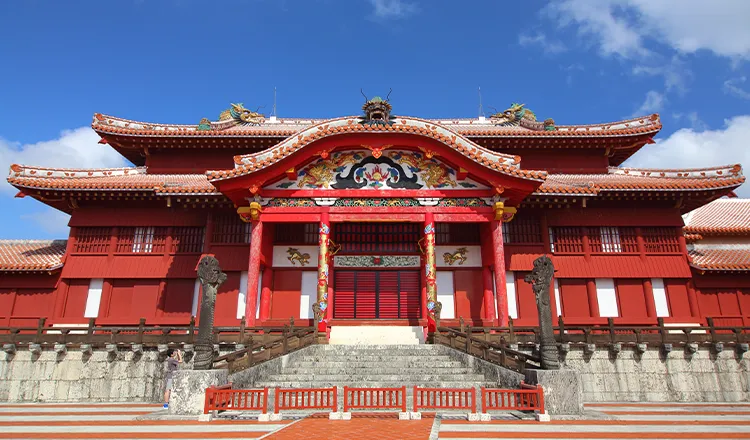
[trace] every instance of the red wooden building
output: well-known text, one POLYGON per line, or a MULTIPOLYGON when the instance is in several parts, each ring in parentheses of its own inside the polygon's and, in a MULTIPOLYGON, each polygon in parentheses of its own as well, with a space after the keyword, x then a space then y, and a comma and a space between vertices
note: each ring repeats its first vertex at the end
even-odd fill
POLYGON ((116 169, 52 169, 13 164, 7 180, 25 195, 71 215, 68 241, 4 241, 0 246, 0 326, 34 323, 43 316, 50 325, 83 324, 92 316, 101 324, 135 324, 142 316, 150 324, 185 324, 197 312, 199 293, 195 269, 201 254, 215 254, 228 276, 217 298, 216 325, 238 325, 243 316, 250 327, 289 321, 312 324, 316 312, 326 326, 366 323, 430 326, 437 308, 443 323, 454 324, 460 316, 475 326, 507 325, 509 316, 520 326, 537 322, 533 293, 524 278, 538 255, 551 254, 556 268, 552 308, 569 322, 596 323, 612 317, 621 322, 656 323, 657 316, 674 323, 696 323, 708 316, 750 317, 750 261, 747 249, 729 251, 708 240, 725 240, 724 246, 750 247, 749 206, 742 200, 711 201, 730 194, 744 181, 740 165, 688 170, 654 170, 622 168, 621 164, 651 140, 662 127, 658 115, 611 123, 583 126, 557 125, 550 119, 541 122, 521 104, 488 118, 431 120, 391 115, 391 104, 379 98, 366 101, 361 116, 325 120, 269 118, 234 104, 215 121, 204 119, 196 126, 138 122, 95 113, 92 127, 101 137, 101 148, 114 148, 136 166, 116 169), (746 216, 735 225, 731 217, 735 209, 746 216), (683 214, 687 214, 688 236, 683 235, 683 214), (715 218, 714 210, 730 214, 715 218))

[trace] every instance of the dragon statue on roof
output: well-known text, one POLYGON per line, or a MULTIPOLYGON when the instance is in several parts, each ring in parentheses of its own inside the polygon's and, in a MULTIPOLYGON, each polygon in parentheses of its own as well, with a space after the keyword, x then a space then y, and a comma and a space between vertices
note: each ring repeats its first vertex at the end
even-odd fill
POLYGON ((362 108, 364 114, 359 117, 359 124, 371 126, 376 125, 383 125, 381 126, 391 125, 394 123, 395 117, 391 115, 392 106, 389 102, 389 97, 392 90, 391 88, 385 100, 378 96, 368 99, 362 90, 360 90, 366 101, 362 108))
POLYGON ((262 107, 259 107, 255 112, 245 108, 242 103, 231 104, 231 107, 220 114, 219 119, 221 121, 233 120, 242 125, 260 125, 265 122, 265 116, 257 111, 262 107))
POLYGON ((535 113, 529 109, 525 108, 525 104, 512 103, 511 107, 502 112, 497 112, 491 115, 489 119, 494 125, 501 126, 520 126, 528 129, 540 131, 555 131, 556 127, 553 119, 549 118, 542 122, 537 121, 535 113))

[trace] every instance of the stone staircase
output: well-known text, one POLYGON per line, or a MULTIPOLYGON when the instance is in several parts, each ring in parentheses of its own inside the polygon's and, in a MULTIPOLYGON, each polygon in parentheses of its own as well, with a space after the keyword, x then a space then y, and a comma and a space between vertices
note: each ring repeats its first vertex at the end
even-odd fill
POLYGON ((338 386, 363 387, 396 387, 407 386, 410 395, 412 386, 451 388, 463 388, 485 386, 495 386, 492 382, 446 352, 447 348, 434 345, 319 345, 309 347, 289 360, 281 369, 280 373, 260 376, 254 385, 258 387, 308 388, 338 386))

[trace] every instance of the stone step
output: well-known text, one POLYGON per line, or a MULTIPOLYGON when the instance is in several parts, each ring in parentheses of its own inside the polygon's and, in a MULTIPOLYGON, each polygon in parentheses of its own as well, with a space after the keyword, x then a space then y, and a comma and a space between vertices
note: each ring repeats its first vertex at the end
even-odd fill
POLYGON ((389 345, 362 345, 346 346, 338 345, 323 344, 312 346, 311 349, 315 351, 350 351, 354 350, 365 351, 374 351, 381 350, 394 351, 402 349, 413 351, 441 351, 441 347, 432 344, 412 345, 407 344, 389 345))
POLYGON ((422 327, 398 326, 332 326, 329 341, 329 345, 360 345, 364 344, 393 345, 418 345, 424 343, 424 332, 422 327))
POLYGON ((308 367, 288 367, 283 369, 281 374, 288 375, 317 375, 327 372, 333 372, 344 375, 366 374, 372 372, 379 374, 395 374, 407 376, 412 375, 427 375, 431 374, 442 375, 456 375, 473 374, 473 369, 461 366, 437 367, 431 365, 405 368, 391 365, 370 366, 366 368, 347 366, 331 366, 325 363, 322 363, 317 365, 308 367))
MULTIPOLYGON (((289 363, 285 370, 294 369, 313 369, 317 370, 326 369, 333 369, 338 370, 363 368, 368 369, 373 367, 372 362, 346 361, 311 361, 299 362, 295 360, 289 363)), ((464 368, 464 364, 459 361, 432 361, 426 362, 422 359, 415 359, 411 360, 392 361, 387 363, 388 367, 398 368, 408 368, 408 369, 425 367, 426 368, 453 368, 457 369, 464 368)))
POLYGON ((301 377, 293 374, 276 374, 268 376, 268 381, 290 381, 301 380, 313 382, 349 382, 353 383, 380 382, 393 382, 402 381, 418 383, 421 382, 436 382, 455 381, 478 382, 485 380, 484 376, 479 374, 452 375, 450 374, 439 375, 435 374, 415 375, 411 374, 379 374, 376 370, 371 372, 354 374, 318 374, 301 377))

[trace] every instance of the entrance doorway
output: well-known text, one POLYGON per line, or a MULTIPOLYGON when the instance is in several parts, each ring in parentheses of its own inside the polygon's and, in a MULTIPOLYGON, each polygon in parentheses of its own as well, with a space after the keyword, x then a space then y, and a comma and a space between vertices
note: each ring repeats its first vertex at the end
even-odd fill
POLYGON ((337 269, 334 273, 334 307, 333 311, 335 319, 392 319, 421 318, 420 274, 419 270, 343 270, 337 269))

